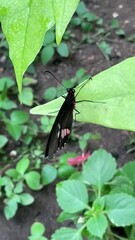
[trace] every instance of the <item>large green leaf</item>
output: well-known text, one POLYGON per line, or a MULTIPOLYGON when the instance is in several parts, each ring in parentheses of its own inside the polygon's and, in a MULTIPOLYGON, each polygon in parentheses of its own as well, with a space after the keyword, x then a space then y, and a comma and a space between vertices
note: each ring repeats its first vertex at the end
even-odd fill
POLYGON ((85 183, 96 186, 99 190, 100 190, 103 185, 113 177, 116 171, 116 163, 114 158, 108 153, 103 149, 98 149, 100 150, 95 151, 89 158, 87 162, 84 164, 83 171, 83 178, 85 182, 85 183))
POLYGON ((54 22, 52 6, 52 1, 43 0, 35 1, 37 0, 30 1, 26 0, 22 1, 14 0, 0 0, 0 12, 2 16, 1 18, 2 28, 8 42, 9 46, 10 57, 14 65, 19 90, 21 93, 22 81, 22 77, 27 68, 34 59, 41 47, 43 42, 45 33, 50 27, 54 25, 54 22))
POLYGON ((135 223, 135 198, 125 193, 117 193, 115 194, 111 194, 105 197, 105 212, 106 212, 109 219, 114 225, 119 226, 127 226, 135 223))
MULTIPOLYGON (((81 113, 76 115, 76 120, 86 122, 97 124, 109 127, 119 129, 124 129, 128 130, 135 131, 135 85, 135 57, 132 57, 98 74, 91 80, 87 80, 85 86, 81 90, 77 96, 75 101, 83 101, 76 104, 76 109, 81 113), (95 101, 93 102, 89 102, 87 101, 95 101), (82 100, 87 100, 86 102, 82 100)), ((31 111, 32 114, 51 115, 57 115, 56 110, 59 110, 64 100, 62 97, 43 105, 33 108, 31 111)), ((79 87, 75 89, 77 93, 79 88, 79 87)))
POLYGON ((27 68, 34 59, 37 54, 42 46, 45 34, 56 22, 56 35, 57 43, 60 43, 61 39, 66 28, 73 14, 74 13, 79 2, 79 0, 67 0, 63 1, 59 0, 55 0, 51 1, 43 0, 36 1, 36 0, 31 1, 27 0, 22 1, 14 0, 0 0, 0 20, 2 24, 2 28, 7 40, 9 45, 9 49, 10 57, 13 63, 16 75, 19 90, 21 93, 22 83, 22 77, 27 68))
POLYGON ((86 187, 81 181, 73 180, 67 180, 69 181, 65 181, 58 183, 56 188, 57 200, 61 208, 66 212, 71 213, 75 213, 80 211, 86 208, 88 209, 89 208, 88 203, 88 195, 86 187))

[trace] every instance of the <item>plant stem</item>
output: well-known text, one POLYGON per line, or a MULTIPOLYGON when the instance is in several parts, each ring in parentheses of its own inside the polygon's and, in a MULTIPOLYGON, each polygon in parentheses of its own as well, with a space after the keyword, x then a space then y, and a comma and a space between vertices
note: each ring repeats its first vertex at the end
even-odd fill
POLYGON ((135 238, 135 224, 133 224, 131 230, 130 237, 129 235, 129 240, 134 240, 135 238))

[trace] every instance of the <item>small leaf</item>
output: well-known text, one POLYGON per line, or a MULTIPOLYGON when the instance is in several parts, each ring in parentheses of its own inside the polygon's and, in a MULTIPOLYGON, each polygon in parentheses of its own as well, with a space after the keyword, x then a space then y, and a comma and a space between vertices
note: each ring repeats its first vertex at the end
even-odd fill
POLYGON ((86 208, 88 209, 88 195, 86 186, 80 181, 74 180, 67 180, 69 181, 64 181, 57 184, 56 190, 57 198, 58 203, 60 206, 65 212, 74 213, 78 212, 86 208))
POLYGON ((111 21, 111 28, 116 28, 114 29, 119 28, 119 23, 118 19, 113 18, 111 21))
POLYGON ((4 147, 8 141, 8 138, 6 136, 2 135, 0 135, 0 148, 4 147))
POLYGON ((30 164, 30 160, 29 159, 24 157, 23 159, 22 157, 21 161, 20 159, 16 166, 16 169, 18 172, 19 173, 22 175, 24 175, 24 174, 28 168, 30 164))
POLYGON ((58 169, 58 177, 63 180, 66 179, 71 176, 71 174, 75 172, 75 171, 74 167, 71 166, 67 164, 62 164, 64 165, 60 165, 60 167, 58 169))
POLYGON ((23 190, 23 183, 22 182, 18 182, 15 187, 14 189, 14 193, 18 194, 22 192, 23 190))
POLYGON ((76 13, 80 16, 87 12, 88 10, 85 5, 85 3, 81 1, 78 6, 76 10, 76 13))
POLYGON ((49 184, 55 180, 57 176, 57 172, 56 168, 51 165, 47 164, 43 167, 41 175, 42 180, 42 184, 44 185, 48 185, 49 184))
POLYGON ((60 44, 57 48, 57 52, 61 55, 60 56, 64 57, 68 57, 69 55, 69 51, 68 47, 66 43, 63 42, 61 43, 60 44))
POLYGON ((33 92, 32 88, 28 87, 27 88, 23 88, 21 98, 22 103, 26 105, 27 106, 32 106, 33 102, 33 92))
POLYGON ((17 202, 16 202, 11 199, 12 200, 9 200, 4 209, 4 213, 7 220, 8 220, 14 217, 17 211, 18 207, 18 206, 17 202))
POLYGON ((34 198, 29 194, 28 193, 24 193, 20 195, 21 204, 25 206, 32 204, 34 202, 34 198))
POLYGON ((55 39, 55 35, 53 30, 49 30, 46 34, 44 40, 43 46, 44 44, 44 46, 47 45, 54 43, 55 39))
POLYGON ((22 111, 19 111, 15 110, 17 111, 13 111, 10 116, 11 120, 14 124, 22 124, 28 121, 29 117, 29 114, 26 112, 22 111))
POLYGON ((54 48, 53 47, 49 45, 49 46, 44 47, 41 52, 41 59, 43 64, 45 65, 46 64, 53 58, 54 54, 54 48))
POLYGON ((70 220, 71 222, 71 220, 74 221, 78 219, 78 215, 73 213, 72 215, 72 213, 68 213, 63 211, 64 212, 61 212, 57 219, 58 222, 61 223, 64 221, 70 220))
POLYGON ((123 166, 121 170, 123 175, 126 176, 132 183, 134 187, 135 185, 135 176, 134 172, 135 168, 135 162, 129 162, 127 163, 123 166))
POLYGON ((108 153, 103 149, 99 149, 92 154, 88 160, 84 165, 83 170, 83 175, 84 181, 88 184, 96 186, 100 190, 102 186, 113 177, 116 171, 116 163, 114 158, 108 153))
POLYGON ((33 85, 37 84, 37 80, 33 78, 29 77, 25 77, 24 79, 23 77, 23 86, 26 86, 33 85))
POLYGON ((102 214, 98 214, 96 215, 91 217, 87 222, 87 229, 92 235, 102 238, 104 233, 105 233, 107 226, 107 221, 106 217, 102 214))
POLYGON ((41 189, 40 180, 40 174, 38 172, 32 171, 26 174, 25 175, 25 179, 28 186, 33 190, 37 190, 41 189))
POLYGON ((44 234, 45 233, 45 229, 44 225, 39 222, 35 222, 32 226, 31 229, 31 233, 34 237, 38 238, 44 234))
POLYGON ((57 94, 57 89, 54 87, 50 87, 49 89, 48 87, 44 93, 44 98, 49 101, 50 101, 56 98, 57 94))
POLYGON ((17 106, 15 102, 10 100, 6 97, 5 99, 0 101, 0 108, 6 110, 8 110, 15 109, 17 106))
POLYGON ((17 171, 15 171, 17 170, 12 168, 6 171, 6 175, 9 176, 9 177, 15 179, 13 180, 18 179, 19 175, 17 171))
POLYGON ((118 36, 125 36, 125 31, 122 29, 118 29, 115 31, 118 36))
POLYGON ((0 78, 0 90, 1 92, 5 89, 4 88, 6 84, 7 89, 15 85, 15 81, 13 81, 11 77, 2 77, 4 78, 0 78))
POLYGON ((6 128, 8 132, 12 137, 13 139, 17 141, 17 139, 18 141, 21 136, 22 131, 22 127, 20 125, 12 123, 12 122, 8 123, 7 122, 6 128))
POLYGON ((83 240, 82 236, 81 235, 80 229, 76 229, 72 228, 63 227, 59 229, 55 231, 55 232, 52 236, 52 240, 70 240, 68 239, 73 240, 83 240))
POLYGON ((135 223, 135 198, 127 194, 123 193, 117 193, 115 194, 111 194, 105 197, 105 211, 109 219, 114 225, 119 226, 123 226, 121 227, 128 226, 135 223))

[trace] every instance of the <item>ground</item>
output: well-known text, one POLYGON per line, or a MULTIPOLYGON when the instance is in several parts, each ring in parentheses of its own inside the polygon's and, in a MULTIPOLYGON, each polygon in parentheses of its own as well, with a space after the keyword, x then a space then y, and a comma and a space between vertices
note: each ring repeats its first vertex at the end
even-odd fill
MULTIPOLYGON (((14 219, 7 221, 3 215, 3 205, 0 206, 0 240, 26 240, 28 237, 31 224, 36 220, 42 222, 46 227, 46 235, 49 239, 53 232, 61 225, 57 223, 56 219, 60 211, 55 200, 55 182, 39 192, 32 192, 32 194, 35 198, 35 203, 28 207, 21 207, 14 219)), ((108 65, 102 53, 99 49, 96 44, 92 46, 89 44, 84 44, 70 59, 61 61, 56 61, 52 64, 48 64, 47 69, 55 73, 56 76, 60 79, 73 77, 76 71, 77 70, 82 67, 91 75, 95 75, 101 71, 108 68, 108 65)), ((108 24, 114 13, 118 14, 118 19, 122 28, 125 30, 127 37, 135 32, 135 2, 132 0, 119 0, 115 1, 103 0, 104 1, 96 0, 92 0, 90 1, 85 1, 89 9, 104 19, 105 23, 108 24)), ((116 156, 119 166, 123 165, 123 163, 133 159, 135 153, 127 154, 126 150, 126 146, 129 140, 129 132, 110 129, 99 126, 87 124, 80 130, 86 132, 89 127, 90 132, 99 132, 102 136, 101 140, 96 143, 91 143, 91 151, 97 149, 101 146, 116 156)), ((130 43, 123 39, 119 39, 115 36, 111 43, 112 50, 111 57, 111 66, 131 56, 134 56, 135 48, 135 43, 130 43)), ((42 96, 42 89, 45 88, 43 70, 44 72, 44 67, 39 64, 37 66, 37 74, 39 81, 39 88, 38 86, 39 95, 42 96)), ((4 75, 8 75, 8 71, 4 75)))

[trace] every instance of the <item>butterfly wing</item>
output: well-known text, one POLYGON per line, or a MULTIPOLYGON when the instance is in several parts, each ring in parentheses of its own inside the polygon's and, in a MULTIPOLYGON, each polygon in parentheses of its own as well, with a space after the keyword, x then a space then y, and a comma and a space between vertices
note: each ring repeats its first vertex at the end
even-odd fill
POLYGON ((49 137, 46 147, 45 153, 45 157, 47 157, 50 159, 54 158, 53 157, 53 155, 57 150, 62 148, 67 141, 68 139, 68 137, 71 131, 73 119, 73 107, 70 103, 70 102, 65 101, 62 106, 56 118, 51 131, 49 137))

